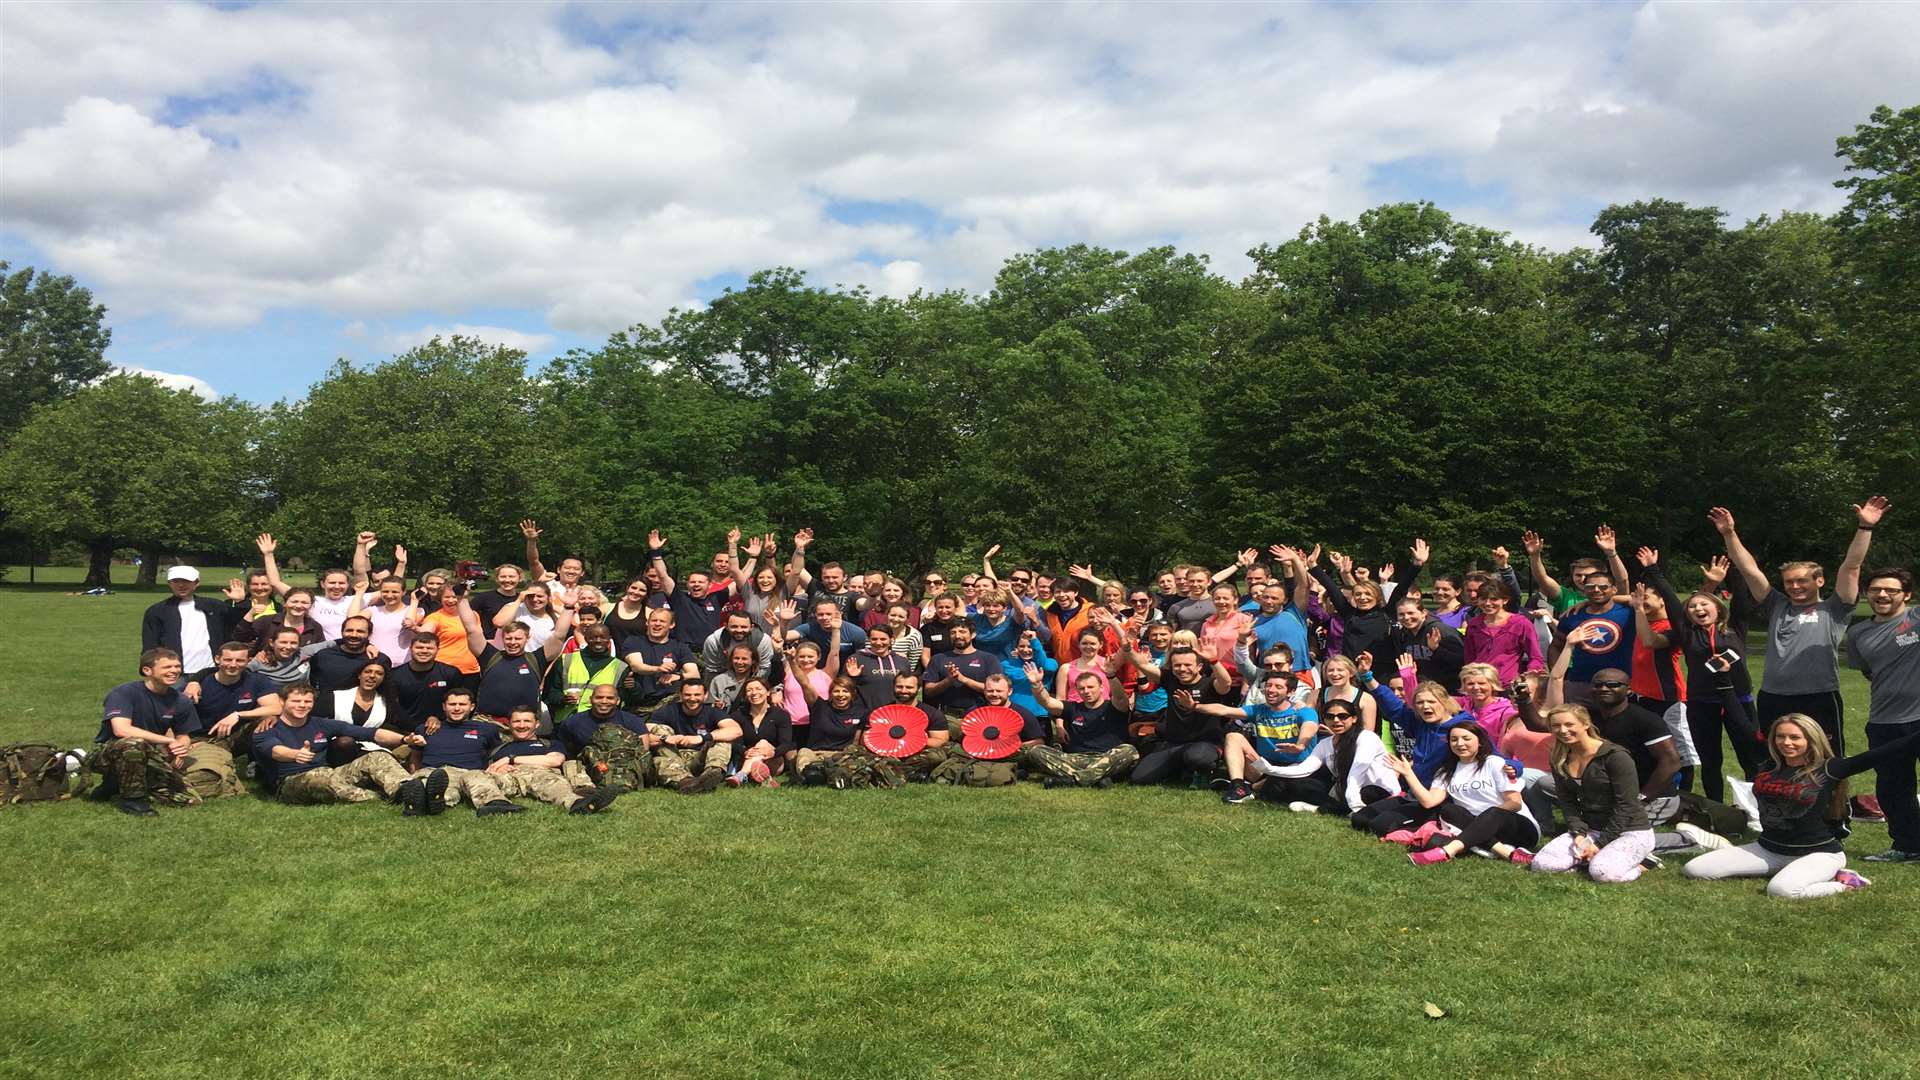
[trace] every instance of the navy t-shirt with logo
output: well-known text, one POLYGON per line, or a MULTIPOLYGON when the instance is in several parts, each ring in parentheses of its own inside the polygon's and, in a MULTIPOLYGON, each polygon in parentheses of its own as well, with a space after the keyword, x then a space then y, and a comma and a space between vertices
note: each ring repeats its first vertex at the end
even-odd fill
POLYGON ((295 725, 282 722, 255 734, 252 739, 253 758, 267 774, 265 779, 270 788, 275 788, 291 776, 327 766, 329 740, 339 735, 359 741, 372 741, 376 729, 355 725, 335 719, 310 716, 305 723, 295 725), (285 747, 298 751, 303 745, 314 754, 309 762, 275 761, 272 755, 273 747, 285 747))
POLYGON ((514 657, 499 652, 490 662, 483 673, 476 694, 475 711, 489 716, 508 717, 515 707, 538 707, 543 674, 539 658, 525 653, 514 657))
POLYGON ((696 713, 689 715, 680 702, 676 701, 662 706, 651 713, 650 722, 670 728, 675 735, 687 735, 710 736, 719 723, 728 718, 726 713, 709 703, 704 703, 696 713))
POLYGON ((534 757, 557 753, 565 755, 565 749, 559 742, 549 739, 533 738, 505 743, 491 753, 489 761, 497 761, 512 757, 534 757))
POLYGON ((448 767, 478 770, 484 769, 492 752, 504 741, 504 732, 493 722, 471 718, 459 723, 443 722, 435 733, 425 736, 426 744, 421 751, 421 763, 424 768, 448 767))
POLYGON ((103 705, 103 720, 95 741, 106 742, 113 740, 112 721, 116 718, 127 719, 137 728, 156 734, 187 735, 201 730, 199 715, 193 703, 178 691, 170 689, 158 694, 149 691, 142 680, 119 685, 107 693, 103 705))
POLYGON ((391 690, 397 716, 391 716, 386 725, 396 730, 411 732, 428 718, 441 715, 445 696, 448 690, 460 683, 462 677, 458 668, 435 660, 423 671, 416 670, 410 663, 393 667, 388 676, 387 687, 391 690))
POLYGON ((1097 708, 1078 702, 1067 702, 1063 719, 1067 737, 1067 751, 1073 753, 1103 753, 1117 747, 1126 741, 1131 714, 1108 700, 1097 708))
POLYGON ((201 726, 203 730, 235 713, 249 711, 258 707, 260 698, 280 693, 277 686, 262 674, 248 669, 232 687, 220 682, 216 676, 210 674, 200 681, 200 699, 197 710, 205 720, 201 726))

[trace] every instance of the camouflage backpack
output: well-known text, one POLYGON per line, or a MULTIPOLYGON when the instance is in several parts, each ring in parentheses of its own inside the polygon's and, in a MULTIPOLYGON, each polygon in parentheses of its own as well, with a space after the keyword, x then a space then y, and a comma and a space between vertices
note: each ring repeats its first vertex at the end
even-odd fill
POLYGON ((49 744, 17 743, 0 748, 0 806, 32 801, 54 801, 68 798, 76 787, 83 783, 84 769, 69 771, 65 749, 49 744))
POLYGON ((650 769, 650 753, 639 735, 617 723, 607 723, 599 725, 590 741, 582 750, 581 759, 588 775, 594 783, 621 792, 640 790, 646 787, 650 769))
POLYGON ((905 776, 896 764, 890 760, 865 754, 854 754, 841 764, 851 776, 854 786, 887 789, 898 788, 905 784, 905 776))
POLYGON ((207 800, 235 795, 244 794, 245 788, 238 775, 232 754, 222 747, 206 741, 194 745, 181 763, 181 771, 186 787, 202 800, 207 800))

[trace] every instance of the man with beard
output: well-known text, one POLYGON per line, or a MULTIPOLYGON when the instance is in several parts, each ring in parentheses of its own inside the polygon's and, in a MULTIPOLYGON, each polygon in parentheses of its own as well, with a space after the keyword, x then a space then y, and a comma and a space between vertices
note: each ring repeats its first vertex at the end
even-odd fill
POLYGON ((754 652, 755 660, 751 674, 765 679, 771 672, 776 650, 770 637, 756 628, 751 617, 743 611, 727 613, 723 626, 708 636, 701 645, 700 667, 710 677, 727 669, 729 652, 736 646, 746 645, 754 652))
POLYGON ((1165 715, 1158 730, 1160 745, 1143 756, 1132 772, 1131 783, 1143 785, 1157 783, 1182 773, 1209 775, 1221 761, 1225 729, 1223 721, 1198 710, 1198 704, 1227 704, 1232 686, 1231 675, 1216 657, 1185 647, 1174 647, 1168 655, 1164 666, 1135 661, 1147 678, 1164 678, 1163 688, 1168 695, 1165 715))
POLYGON ((985 703, 984 691, 987 679, 1001 670, 998 659, 973 647, 974 629, 970 621, 962 618, 951 627, 950 651, 935 657, 928 667, 924 688, 928 699, 935 703, 947 718, 950 733, 958 736, 960 723, 967 712, 985 703))
POLYGON ((689 572, 683 582, 676 582, 665 563, 666 539, 656 528, 648 533, 650 566, 658 573, 661 588, 675 617, 674 636, 692 649, 699 649, 719 627, 726 605, 726 595, 721 592, 710 592, 711 579, 705 571, 697 570, 689 572))
POLYGON ((895 760, 895 764, 906 771, 910 780, 925 781, 929 773, 951 754, 950 733, 945 718, 939 710, 919 700, 921 693, 921 681, 918 676, 903 672, 894 676, 891 704, 911 707, 920 710, 927 718, 927 747, 911 755, 895 760))
POLYGON ((371 621, 366 615, 353 615, 342 620, 339 640, 330 643, 311 654, 308 682, 313 686, 316 694, 314 715, 323 718, 333 718, 334 691, 355 687, 361 670, 370 662, 378 661, 391 672, 394 665, 391 660, 374 650, 370 645, 371 621))

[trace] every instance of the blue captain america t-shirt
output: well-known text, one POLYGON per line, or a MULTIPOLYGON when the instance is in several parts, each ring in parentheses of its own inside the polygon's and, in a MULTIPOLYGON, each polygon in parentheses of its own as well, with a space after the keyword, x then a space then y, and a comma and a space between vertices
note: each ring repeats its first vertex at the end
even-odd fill
POLYGON ((1600 624, 1603 628, 1601 636, 1593 640, 1568 644, 1574 650, 1566 677, 1571 682, 1590 682, 1595 673, 1610 667, 1631 674, 1635 634, 1632 607, 1616 603, 1605 612, 1592 613, 1583 606, 1565 615, 1558 623, 1559 634, 1567 635, 1580 626, 1590 623, 1600 624))

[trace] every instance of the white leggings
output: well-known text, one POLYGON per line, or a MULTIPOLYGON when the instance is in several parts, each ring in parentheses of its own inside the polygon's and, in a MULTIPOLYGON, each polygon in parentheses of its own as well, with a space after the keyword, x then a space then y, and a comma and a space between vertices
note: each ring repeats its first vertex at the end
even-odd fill
POLYGON ((1689 861, 1684 868, 1685 877, 1710 880, 1740 877, 1770 877, 1766 892, 1771 896, 1790 899, 1816 898, 1847 891, 1846 886, 1834 880, 1834 876, 1846 866, 1844 853, 1817 852, 1798 856, 1775 853, 1754 842, 1740 846, 1708 852, 1689 861))
POLYGON ((1626 883, 1637 879, 1643 871, 1642 860, 1654 850, 1655 836, 1651 829, 1626 832, 1615 838, 1601 832, 1590 833, 1590 839, 1600 848, 1591 860, 1582 859, 1573 852, 1574 835, 1567 832, 1551 841, 1537 853, 1530 867, 1534 871, 1554 873, 1570 872, 1584 863, 1592 880, 1605 883, 1626 883))

